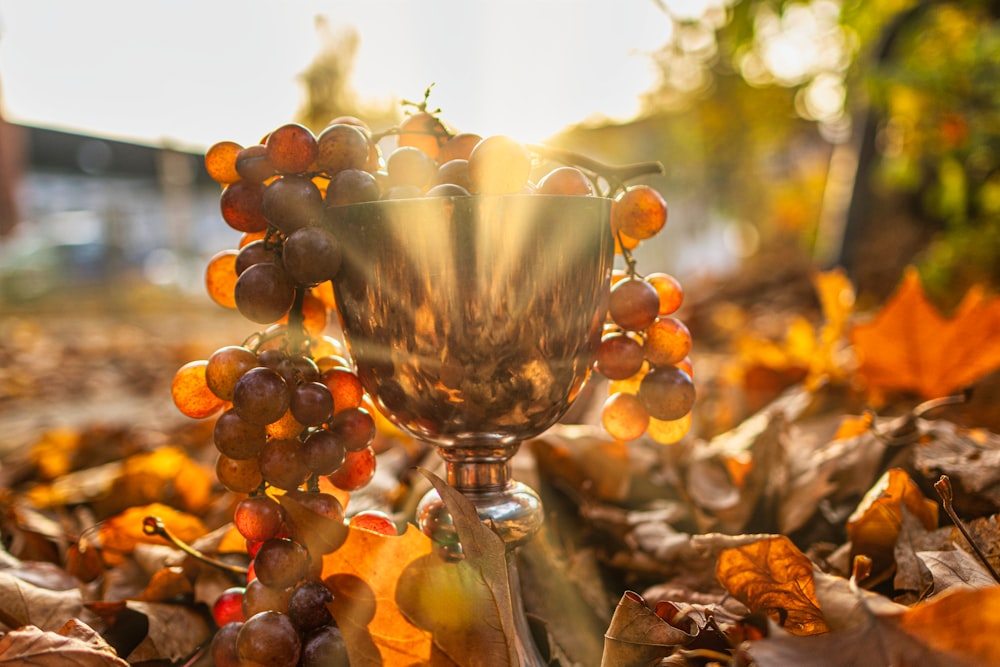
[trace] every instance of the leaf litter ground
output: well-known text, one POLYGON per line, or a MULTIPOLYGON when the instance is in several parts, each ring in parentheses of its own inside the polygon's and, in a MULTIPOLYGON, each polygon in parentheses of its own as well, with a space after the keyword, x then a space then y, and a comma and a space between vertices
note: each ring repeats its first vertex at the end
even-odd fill
MULTIPOLYGON (((975 290, 949 315, 930 307, 912 273, 876 317, 856 312, 849 282, 834 273, 810 275, 812 288, 747 305, 730 299, 692 299, 689 318, 703 344, 695 363, 699 392, 698 433, 673 448, 644 440, 615 444, 590 427, 561 426, 526 446, 517 461, 519 477, 541 490, 548 516, 543 532, 517 555, 524 598, 541 651, 559 665, 850 664, 997 664, 998 583, 940 506, 933 484, 944 474, 951 480, 955 510, 995 571, 1000 565, 1000 440, 995 410, 997 301, 975 290), (971 386, 975 391, 962 403, 925 402, 971 386), (961 358, 961 373, 947 372, 961 358)), ((223 589, 239 582, 141 530, 142 516, 158 514, 174 533, 207 553, 247 562, 227 525, 236 499, 220 490, 212 475, 211 425, 178 417, 169 401, 169 381, 179 364, 248 333, 215 310, 168 310, 67 317, 17 313, 0 320, 2 458, 0 593, 0 663, 31 659, 47 665, 64 650, 84 664, 208 664, 201 649, 214 631, 206 608, 223 589)), ((453 573, 413 528, 396 539, 351 531, 341 548, 324 561, 324 578, 342 601, 334 616, 355 634, 357 664, 507 664, 510 654, 509 601, 498 593, 507 577, 499 547, 487 540, 453 573), (431 578, 466 602, 467 614, 437 615, 420 582, 431 578), (488 632, 462 637, 470 618, 488 632)), ((413 462, 436 466, 423 448, 389 431, 384 436, 379 477, 369 492, 350 499, 355 508, 381 508, 405 519, 430 482, 413 472, 413 462)), ((459 518, 468 540, 482 527, 459 518)))

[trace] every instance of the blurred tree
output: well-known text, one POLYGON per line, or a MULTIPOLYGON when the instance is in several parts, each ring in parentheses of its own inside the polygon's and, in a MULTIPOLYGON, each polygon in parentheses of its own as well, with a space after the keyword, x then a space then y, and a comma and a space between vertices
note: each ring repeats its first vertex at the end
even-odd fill
MULTIPOLYGON (((673 27, 656 57, 661 84, 647 96, 639 142, 648 152, 628 156, 663 159, 669 168, 664 187, 707 202, 708 212, 733 227, 754 229, 762 249, 795 246, 821 264, 844 264, 861 288, 882 297, 895 284, 905 263, 917 262, 933 291, 955 293, 974 281, 1000 286, 1000 16, 997 0, 736 0, 654 0, 672 19, 673 27)), ((621 130, 589 130, 607 136, 621 130)))
POLYGON ((21 167, 23 160, 23 140, 21 128, 7 124, 0 112, 0 239, 11 234, 19 221, 19 214, 16 196, 21 167))
POLYGON ((300 76, 305 90, 305 101, 298 113, 298 121, 316 132, 320 131, 333 119, 339 116, 355 116, 363 119, 375 130, 395 125, 399 117, 398 107, 391 104, 376 104, 361 100, 351 84, 354 61, 360 41, 360 36, 354 28, 344 28, 338 31, 332 29, 325 16, 316 16, 316 27, 321 43, 320 49, 312 62, 300 76))

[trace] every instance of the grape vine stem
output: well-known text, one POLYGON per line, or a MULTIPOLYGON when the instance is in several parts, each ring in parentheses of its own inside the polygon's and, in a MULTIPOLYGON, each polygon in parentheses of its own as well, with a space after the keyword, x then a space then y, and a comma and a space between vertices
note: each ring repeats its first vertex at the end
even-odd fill
POLYGON ((173 534, 165 525, 162 519, 156 516, 146 516, 143 521, 143 531, 145 535, 162 537, 170 542, 180 550, 200 561, 233 574, 246 575, 249 570, 245 567, 229 564, 207 556, 193 547, 189 545, 173 534))
POLYGON ((641 176, 652 175, 660 175, 666 172, 663 165, 660 161, 649 161, 619 165, 611 165, 576 152, 543 145, 529 144, 527 148, 544 158, 586 170, 596 174, 607 181, 612 193, 628 181, 641 176))

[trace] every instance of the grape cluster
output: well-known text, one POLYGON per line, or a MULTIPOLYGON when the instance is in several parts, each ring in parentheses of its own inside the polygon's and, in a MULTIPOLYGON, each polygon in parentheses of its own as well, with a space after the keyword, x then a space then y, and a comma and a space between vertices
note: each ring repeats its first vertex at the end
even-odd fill
POLYGON ((219 629, 210 648, 216 665, 312 666, 348 664, 344 641, 328 608, 334 597, 320 579, 323 555, 340 546, 346 526, 397 535, 392 518, 369 510, 349 518, 330 486, 350 493, 371 481, 376 468, 374 409, 340 341, 323 334, 336 305, 330 281, 341 267, 340 249, 328 228, 350 204, 402 198, 521 194, 609 196, 613 193, 612 224, 619 251, 629 264, 611 289, 609 318, 594 368, 613 381, 603 420, 609 434, 626 441, 647 432, 665 443, 684 435, 676 426, 689 417, 693 397, 687 328, 672 316, 683 300, 679 283, 666 274, 637 275, 630 251, 641 240, 655 235, 666 221, 666 207, 658 193, 646 185, 625 188, 622 178, 609 178, 591 159, 575 166, 559 152, 556 165, 534 181, 538 152, 508 137, 453 132, 426 108, 426 100, 397 127, 378 136, 361 120, 347 116, 334 119, 318 135, 297 123, 282 125, 251 146, 221 140, 206 151, 205 169, 223 187, 219 206, 225 223, 243 235, 237 248, 222 250, 209 260, 205 275, 206 291, 214 301, 265 327, 240 344, 222 347, 206 358, 183 365, 175 375, 171 393, 180 412, 197 419, 217 415, 213 437, 218 453, 216 475, 224 488, 245 496, 236 506, 233 522, 252 556, 246 585, 226 590, 212 608, 219 629), (395 147, 383 156, 381 137, 395 135, 395 147))
MULTIPOLYGON (((322 482, 349 492, 363 487, 374 476, 376 459, 372 444, 376 429, 360 382, 341 353, 339 341, 321 336, 313 339, 300 334, 297 351, 288 344, 294 338, 287 325, 279 325, 251 338, 252 344, 225 346, 215 351, 207 360, 186 363, 174 377, 174 399, 181 411, 190 416, 205 416, 214 402, 220 411, 212 434, 218 453, 216 472, 220 483, 233 492, 248 495, 235 506, 234 527, 243 536, 252 559, 246 586, 230 589, 217 599, 213 612, 220 629, 211 647, 217 665, 259 664, 276 665, 348 664, 342 639, 326 605, 333 596, 320 579, 323 555, 340 546, 331 529, 345 524, 344 507, 334 494, 320 490, 322 482), (293 516, 274 497, 278 493, 301 510, 293 516)), ((397 529, 388 517, 356 515, 350 524, 395 535, 397 529)))
POLYGON ((656 441, 667 444, 679 441, 690 428, 695 392, 689 355, 692 345, 690 332, 683 322, 673 316, 683 303, 683 288, 676 278, 661 271, 640 277, 630 251, 641 241, 657 234, 667 222, 667 206, 661 195, 649 185, 637 185, 623 190, 613 201, 611 219, 617 250, 626 257, 627 269, 615 271, 609 302, 609 312, 595 362, 596 370, 611 381, 609 395, 602 408, 602 423, 606 431, 617 439, 625 441, 636 439, 646 433, 656 441))

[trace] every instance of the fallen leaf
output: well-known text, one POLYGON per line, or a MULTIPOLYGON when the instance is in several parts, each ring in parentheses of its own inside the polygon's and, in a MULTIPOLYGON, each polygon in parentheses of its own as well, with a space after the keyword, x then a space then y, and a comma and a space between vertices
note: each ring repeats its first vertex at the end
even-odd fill
POLYGON ((996 641, 1000 633, 1000 585, 987 588, 971 589, 956 589, 922 604, 913 606, 899 617, 899 626, 916 641, 922 642, 936 651, 946 652, 950 655, 959 656, 970 665, 1000 665, 1000 641, 996 641))
POLYGON ((140 601, 157 602, 167 601, 192 595, 194 588, 183 568, 175 566, 162 569, 153 574, 148 585, 139 597, 140 601))
POLYGON ((675 627, 659 616, 647 606, 641 595, 628 590, 623 595, 616 608, 605 636, 604 650, 601 663, 601 667, 615 667, 619 665, 626 665, 638 667, 659 665, 662 659, 674 653, 678 648, 691 640, 694 635, 675 627))
POLYGON ((893 588, 898 591, 913 591, 916 599, 924 599, 934 588, 933 575, 923 560, 919 557, 919 553, 940 541, 939 533, 928 530, 920 520, 913 515, 903 506, 901 510, 901 520, 900 529, 894 546, 893 559, 895 566, 895 574, 893 578, 893 588))
POLYGON ((323 557, 322 577, 334 593, 335 601, 357 601, 357 605, 343 604, 334 608, 334 616, 344 633, 352 666, 408 667, 413 664, 425 664, 431 653, 431 635, 415 626, 401 614, 396 601, 397 583, 402 572, 415 560, 431 552, 431 540, 411 524, 402 535, 393 537, 350 527, 346 539, 341 547, 323 557))
POLYGON ((953 505, 961 516, 978 516, 995 513, 1000 506, 1000 435, 986 431, 963 429, 948 421, 937 420, 920 424, 921 441, 914 449, 914 466, 929 482, 937 481, 941 475, 947 475, 951 481, 954 495, 953 505))
POLYGON ((858 361, 857 375, 865 384, 869 392, 910 391, 928 399, 948 395, 971 384, 1000 366, 1000 298, 986 298, 980 285, 969 290, 950 319, 943 316, 926 296, 916 269, 910 266, 906 271, 898 289, 869 323, 856 325, 851 331, 850 336, 858 361))
POLYGON ((454 524, 464 557, 456 563, 446 562, 435 554, 430 554, 413 563, 401 577, 397 597, 401 610, 416 625, 432 633, 436 646, 458 664, 468 667, 481 665, 487 667, 519 664, 514 604, 511 593, 506 549, 503 540, 481 520, 473 503, 458 491, 430 472, 423 472, 440 496, 454 524), (446 592, 443 597, 454 601, 444 610, 440 604, 439 588, 446 592))
POLYGON ((212 499, 213 478, 208 469, 192 460, 181 447, 166 446, 147 453, 136 454, 126 459, 122 473, 112 486, 110 495, 118 498, 119 502, 136 505, 157 501, 173 505, 180 509, 198 514, 205 511, 212 499))
POLYGON ((212 630, 206 616, 193 606, 186 605, 128 600, 128 601, 88 603, 88 607, 110 626, 105 636, 115 636, 114 640, 108 639, 120 646, 128 646, 127 650, 120 650, 131 663, 159 660, 166 660, 173 663, 190 656, 210 638, 212 630))
POLYGON ((907 609, 906 605, 899 604, 882 595, 858 587, 854 581, 815 569, 813 576, 816 598, 819 602, 825 622, 831 631, 836 631, 854 628, 864 623, 866 618, 872 614, 883 616, 901 613, 907 609))
POLYGON ((868 612, 862 615, 858 624, 847 630, 816 636, 797 636, 775 631, 767 638, 751 642, 747 651, 757 667, 875 667, 894 665, 918 665, 922 667, 972 667, 977 664, 955 660, 954 656, 941 654, 914 640, 913 636, 887 621, 868 612))
POLYGON ((895 545, 901 529, 903 506, 928 530, 935 528, 938 522, 938 505, 924 496, 920 489, 902 469, 894 468, 887 471, 871 488, 848 519, 847 531, 851 544, 851 560, 861 554, 872 559, 871 574, 862 584, 873 585, 891 575, 895 566, 894 555, 895 545))
POLYGON ((211 637, 212 628, 206 618, 195 606, 155 602, 127 601, 128 608, 143 614, 149 619, 149 630, 144 640, 126 658, 133 664, 144 661, 165 660, 175 663, 190 656, 211 637))
POLYGON ((32 625, 19 628, 0 637, 0 665, 27 667, 64 667, 69 664, 75 667, 128 667, 128 663, 120 658, 98 633, 79 620, 71 619, 57 631, 44 631, 32 625))
POLYGON ((963 550, 954 549, 941 551, 921 551, 916 554, 931 576, 935 595, 939 594, 954 587, 977 588, 988 588, 998 584, 978 559, 963 550))
POLYGON ((717 576, 724 587, 752 611, 764 612, 783 628, 796 635, 811 635, 826 632, 827 628, 815 594, 812 563, 786 536, 773 536, 742 546, 722 551, 718 556, 717 576))
POLYGON ((143 529, 143 520, 148 516, 159 517, 169 531, 182 541, 189 543, 205 534, 207 530, 201 520, 194 516, 159 503, 153 503, 148 505, 132 507, 102 523, 99 532, 100 542, 105 561, 108 565, 116 565, 122 562, 125 556, 133 551, 137 544, 167 544, 166 539, 153 535, 147 535, 143 529))
POLYGON ((787 378, 801 379, 809 390, 813 390, 829 381, 843 382, 847 374, 848 362, 843 353, 848 322, 854 308, 855 298, 854 288, 844 271, 840 268, 814 274, 811 280, 821 307, 823 321, 817 326, 804 316, 796 315, 783 327, 784 338, 778 341, 752 334, 739 335, 736 340, 738 364, 744 376, 744 383, 758 371, 771 371, 787 378))
POLYGON ((847 580, 816 572, 816 591, 833 629, 829 634, 808 637, 792 636, 774 628, 769 637, 751 642, 747 651, 759 667, 856 667, 860 665, 919 665, 923 667, 969 667, 1000 664, 1000 648, 995 639, 1000 627, 1000 617, 995 611, 1000 595, 1000 587, 948 594, 910 608, 892 602, 883 596, 859 589, 847 580))
POLYGON ((44 631, 53 631, 59 628, 70 618, 80 617, 83 610, 83 598, 80 590, 76 588, 59 591, 49 590, 27 582, 6 571, 0 571, 0 623, 10 628, 16 628, 29 625, 35 626, 44 631))

